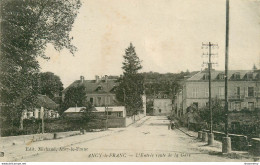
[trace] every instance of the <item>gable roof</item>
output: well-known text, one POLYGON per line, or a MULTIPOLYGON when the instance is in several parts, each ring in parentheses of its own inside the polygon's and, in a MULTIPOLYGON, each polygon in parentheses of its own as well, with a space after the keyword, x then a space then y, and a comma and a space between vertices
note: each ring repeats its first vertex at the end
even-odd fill
POLYGON ((36 104, 37 106, 46 108, 51 109, 56 109, 58 106, 58 104, 57 104, 51 99, 47 96, 45 95, 40 95, 40 93, 37 97, 36 104))
POLYGON ((114 79, 108 79, 106 83, 105 80, 101 80, 98 82, 97 82, 94 80, 83 80, 83 83, 81 80, 77 80, 73 82, 70 86, 63 90, 63 92, 65 92, 71 87, 76 87, 82 85, 86 88, 86 92, 87 94, 94 93, 112 93, 115 87, 118 86, 119 83, 114 79))

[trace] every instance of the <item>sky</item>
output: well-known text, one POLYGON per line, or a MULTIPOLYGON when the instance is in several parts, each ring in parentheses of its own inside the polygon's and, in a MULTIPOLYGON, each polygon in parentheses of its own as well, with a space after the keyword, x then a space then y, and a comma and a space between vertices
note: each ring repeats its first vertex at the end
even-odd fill
MULTIPOLYGON (((201 49, 201 44, 210 42, 218 45, 219 49, 212 49, 212 52, 219 55, 212 57, 212 61, 219 64, 212 66, 218 70, 224 70, 225 59, 225 0, 127 0, 82 0, 82 6, 76 19, 71 34, 74 38, 73 43, 78 49, 74 56, 65 49, 59 52, 54 49, 52 45, 48 45, 45 54, 51 58, 47 61, 39 58, 42 73, 43 72, 50 71, 60 76, 65 88, 82 75, 87 79, 94 79, 95 75, 103 76, 106 75, 119 75, 123 73, 122 68, 123 57, 125 49, 132 43, 135 47, 136 52, 142 63, 143 68, 140 72, 147 72, 151 71, 155 72, 164 73, 170 72, 175 73, 182 71, 197 71, 206 67, 201 65, 207 61, 207 57, 201 54, 207 53, 208 49, 201 49)), ((230 14, 229 69, 233 70, 237 69, 241 70, 252 69, 254 63, 260 69, 260 0, 230 0, 230 14)))

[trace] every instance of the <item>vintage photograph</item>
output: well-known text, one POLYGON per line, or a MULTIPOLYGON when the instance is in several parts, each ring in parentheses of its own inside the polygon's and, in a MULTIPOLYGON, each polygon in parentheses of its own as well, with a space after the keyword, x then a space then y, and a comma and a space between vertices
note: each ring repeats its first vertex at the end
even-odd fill
POLYGON ((66 162, 234 162, 257 165, 260 160, 260 0, 107 0, 0 0, 0 154, 0 162, 66 162))

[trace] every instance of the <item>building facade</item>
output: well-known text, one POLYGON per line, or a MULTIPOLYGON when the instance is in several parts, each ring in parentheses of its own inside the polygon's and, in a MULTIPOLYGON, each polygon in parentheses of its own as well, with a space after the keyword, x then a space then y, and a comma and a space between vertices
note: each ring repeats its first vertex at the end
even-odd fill
POLYGON ((109 76, 100 77, 98 76, 95 77, 95 80, 85 80, 83 76, 81 76, 79 80, 74 81, 71 85, 62 91, 62 101, 64 101, 65 94, 66 92, 70 87, 82 85, 85 87, 86 91, 86 99, 87 101, 92 103, 95 107, 110 106, 114 106, 117 104, 116 100, 115 91, 114 91, 116 86, 118 85, 118 82, 115 81, 118 79, 112 78, 114 79, 109 78, 109 76))
MULTIPOLYGON (((259 82, 260 78, 260 74, 258 71, 244 70, 230 70, 228 76, 228 107, 229 111, 236 111, 247 110, 252 111, 260 107, 260 84, 259 82)), ((179 117, 187 113, 188 107, 192 106, 198 109, 208 105, 209 92, 208 71, 204 70, 196 74, 184 82, 182 91, 176 95, 176 98, 173 105, 174 109, 174 113, 179 117)), ((224 71, 220 71, 212 70, 211 75, 211 95, 212 99, 216 98, 221 100, 223 107, 225 103, 224 100, 225 96, 225 92, 224 71)))
POLYGON ((34 108, 32 109, 25 109, 22 114, 22 119, 32 119, 30 118, 41 119, 44 115, 44 118, 56 118, 60 117, 60 116, 57 110, 59 105, 57 104, 47 96, 45 95, 40 95, 40 93, 37 97, 36 102, 36 104, 34 108))
POLYGON ((171 114, 172 112, 172 99, 169 98, 169 95, 164 92, 160 92, 154 97, 153 102, 153 115, 158 116, 166 116, 171 114))

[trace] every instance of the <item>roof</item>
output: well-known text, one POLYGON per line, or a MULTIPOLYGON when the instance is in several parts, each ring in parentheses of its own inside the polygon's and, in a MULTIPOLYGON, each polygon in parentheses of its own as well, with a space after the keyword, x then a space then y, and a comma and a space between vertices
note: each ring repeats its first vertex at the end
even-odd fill
POLYGON ((45 95, 38 95, 37 97, 36 104, 37 106, 42 107, 49 109, 54 109, 58 107, 58 104, 57 104, 51 99, 47 96, 45 95))
POLYGON ((69 108, 65 111, 63 112, 66 113, 77 112, 81 112, 85 109, 87 108, 85 107, 71 107, 69 108))
MULTIPOLYGON (((253 73, 253 71, 251 70, 229 70, 228 73, 228 78, 229 80, 232 79, 232 78, 235 73, 239 73, 240 75, 240 80, 246 79, 245 78, 245 76, 249 73, 253 73)), ((187 81, 196 81, 205 80, 204 77, 208 72, 207 70, 202 70, 204 71, 199 72, 191 77, 192 78, 187 79, 187 81)), ((211 73, 211 79, 214 80, 218 80, 218 76, 221 74, 224 74, 224 71, 214 70, 212 70, 211 73)), ((257 75, 258 74, 260 73, 255 73, 254 76, 255 79, 257 75)))
MULTIPOLYGON (((112 107, 108 107, 108 111, 111 112, 122 112, 126 109, 125 108, 124 106, 116 106, 112 107)), ((94 112, 104 112, 107 110, 105 108, 107 107, 96 107, 93 109, 98 110, 94 112)))
POLYGON ((76 87, 82 85, 86 88, 86 92, 87 94, 94 93, 104 93, 113 92, 114 88, 120 84, 114 79, 108 79, 106 83, 105 80, 101 80, 98 82, 97 82, 94 80, 83 80, 83 83, 81 80, 77 80, 73 82, 70 86, 63 90, 63 92, 65 92, 71 87, 76 87))
MULTIPOLYGON (((111 112, 122 112, 126 109, 125 108, 124 106, 116 106, 112 107, 108 107, 108 111, 111 112)), ((65 111, 63 112, 66 113, 77 112, 81 112, 86 108, 84 107, 71 107, 69 108, 65 111)), ((106 110, 105 108, 107 107, 94 107, 92 112, 105 112, 106 110)))

